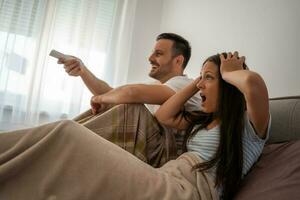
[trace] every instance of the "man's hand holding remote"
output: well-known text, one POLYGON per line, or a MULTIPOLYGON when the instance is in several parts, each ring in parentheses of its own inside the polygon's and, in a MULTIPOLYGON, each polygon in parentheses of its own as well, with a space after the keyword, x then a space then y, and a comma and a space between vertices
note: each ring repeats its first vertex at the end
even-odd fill
POLYGON ((58 64, 64 64, 64 68, 67 73, 71 76, 80 76, 87 70, 83 63, 79 58, 72 56, 64 54, 55 50, 52 50, 49 55, 53 57, 58 58, 58 64))

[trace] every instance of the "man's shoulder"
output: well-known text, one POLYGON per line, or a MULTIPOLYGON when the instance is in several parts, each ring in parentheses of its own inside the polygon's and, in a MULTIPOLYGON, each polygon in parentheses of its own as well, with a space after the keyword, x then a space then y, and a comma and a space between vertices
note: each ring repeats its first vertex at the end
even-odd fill
POLYGON ((166 82, 163 84, 165 85, 172 89, 172 90, 177 91, 181 90, 183 88, 189 84, 194 80, 189 78, 185 75, 181 76, 176 76, 171 78, 166 82))
POLYGON ((175 76, 171 78, 167 81, 166 82, 166 83, 176 81, 177 81, 192 82, 193 80, 194 79, 190 78, 186 75, 181 75, 183 76, 175 76))
POLYGON ((166 83, 161 83, 161 82, 157 80, 151 81, 145 83, 143 84, 152 85, 168 85, 170 83, 176 82, 189 83, 193 81, 193 79, 188 77, 187 75, 180 75, 172 77, 165 82, 166 83))
POLYGON ((164 85, 175 84, 181 84, 185 85, 190 83, 194 80, 190 78, 185 75, 181 76, 176 76, 171 78, 163 84, 166 84, 164 85))

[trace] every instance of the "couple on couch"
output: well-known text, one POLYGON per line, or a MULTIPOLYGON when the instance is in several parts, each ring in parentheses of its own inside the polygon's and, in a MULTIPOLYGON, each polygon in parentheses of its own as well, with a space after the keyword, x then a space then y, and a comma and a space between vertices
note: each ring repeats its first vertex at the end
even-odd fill
POLYGON ((0 199, 20 199, 25 197, 29 199, 216 199, 232 199, 244 177, 258 158, 268 137, 270 122, 268 93, 263 79, 256 73, 246 69, 245 58, 239 56, 238 52, 217 54, 206 59, 201 67, 200 76, 193 81, 182 74, 190 58, 191 50, 189 43, 183 37, 170 33, 164 33, 159 35, 153 52, 149 58, 152 67, 149 75, 161 83, 148 85, 144 84, 126 85, 114 89, 101 80, 93 76, 78 58, 59 59, 69 75, 80 76, 90 90, 95 95, 91 100, 91 112, 84 113, 73 121, 69 120, 55 122, 34 128, 9 132, 0 134, 0 199), (142 105, 134 103, 145 103, 151 109, 155 117, 142 105), (184 153, 178 151, 182 144, 184 153), (152 104, 161 105, 157 107, 152 104))

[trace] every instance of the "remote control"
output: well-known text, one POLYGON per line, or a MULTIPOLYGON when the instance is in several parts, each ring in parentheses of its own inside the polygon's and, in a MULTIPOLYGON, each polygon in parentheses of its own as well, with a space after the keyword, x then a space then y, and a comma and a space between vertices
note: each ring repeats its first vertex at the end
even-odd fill
POLYGON ((69 56, 55 50, 51 50, 50 54, 49 55, 58 59, 63 58, 65 59, 69 57, 69 56))

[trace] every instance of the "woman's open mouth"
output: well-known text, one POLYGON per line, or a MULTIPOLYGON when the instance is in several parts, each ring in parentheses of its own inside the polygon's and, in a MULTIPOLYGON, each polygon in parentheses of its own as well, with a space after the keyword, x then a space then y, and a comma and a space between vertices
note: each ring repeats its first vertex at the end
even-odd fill
POLYGON ((206 96, 200 93, 200 96, 202 100, 202 102, 203 104, 206 100, 206 96))

